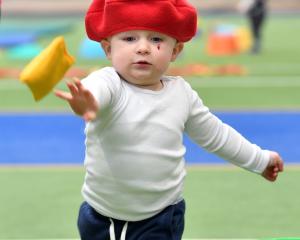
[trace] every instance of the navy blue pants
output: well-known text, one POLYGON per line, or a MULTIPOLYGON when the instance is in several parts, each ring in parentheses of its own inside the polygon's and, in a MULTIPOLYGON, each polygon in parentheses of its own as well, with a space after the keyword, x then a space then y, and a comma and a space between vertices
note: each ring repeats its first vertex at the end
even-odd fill
MULTIPOLYGON (((182 201, 175 205, 171 205, 158 214, 150 218, 140 221, 132 222, 128 222, 128 227, 126 233, 126 240, 181 240, 184 229, 184 224, 185 202, 183 199, 182 201)), ((81 239, 84 240, 106 240, 110 239, 110 235, 109 231, 111 224, 111 220, 107 217, 103 216, 94 210, 87 202, 83 202, 79 210, 78 223, 78 227, 81 239)), ((117 240, 120 239, 122 230, 126 222, 120 220, 112 219, 114 226, 114 232, 117 240)))

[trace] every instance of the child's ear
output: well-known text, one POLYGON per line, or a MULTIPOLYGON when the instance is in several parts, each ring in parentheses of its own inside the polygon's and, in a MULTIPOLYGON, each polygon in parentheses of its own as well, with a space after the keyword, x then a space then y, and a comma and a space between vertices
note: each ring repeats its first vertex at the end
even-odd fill
POLYGON ((111 60, 111 45, 109 40, 105 39, 100 42, 103 49, 105 53, 107 58, 110 60, 111 60))
POLYGON ((177 57, 183 49, 184 47, 184 43, 182 42, 177 42, 173 49, 172 57, 171 60, 172 62, 176 60, 177 57))

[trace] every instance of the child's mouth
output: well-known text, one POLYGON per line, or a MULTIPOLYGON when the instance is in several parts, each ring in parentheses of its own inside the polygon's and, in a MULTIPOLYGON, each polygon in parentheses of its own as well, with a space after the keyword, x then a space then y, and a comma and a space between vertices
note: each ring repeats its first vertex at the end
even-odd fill
POLYGON ((142 65, 151 65, 149 62, 145 61, 138 61, 136 62, 135 63, 135 64, 142 65))

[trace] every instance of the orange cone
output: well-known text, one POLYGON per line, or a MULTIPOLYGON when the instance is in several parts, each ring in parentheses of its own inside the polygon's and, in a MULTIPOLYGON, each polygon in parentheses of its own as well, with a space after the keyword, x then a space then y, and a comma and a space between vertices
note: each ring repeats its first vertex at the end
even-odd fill
POLYGON ((239 47, 237 38, 233 35, 225 35, 211 34, 208 39, 207 48, 207 53, 210 55, 215 55, 219 56, 226 55, 231 55, 238 54, 239 52, 239 47))

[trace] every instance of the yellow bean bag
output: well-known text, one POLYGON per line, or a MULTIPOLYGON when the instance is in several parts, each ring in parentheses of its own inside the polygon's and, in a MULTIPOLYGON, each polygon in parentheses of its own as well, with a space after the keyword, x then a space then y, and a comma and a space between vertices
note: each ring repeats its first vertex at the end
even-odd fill
POLYGON ((26 84, 30 89, 36 101, 40 100, 48 94, 54 87, 63 77, 66 72, 71 66, 75 62, 75 58, 68 54, 66 48, 64 38, 61 36, 54 39, 46 49, 45 49, 26 66, 20 75, 20 81, 26 84))

